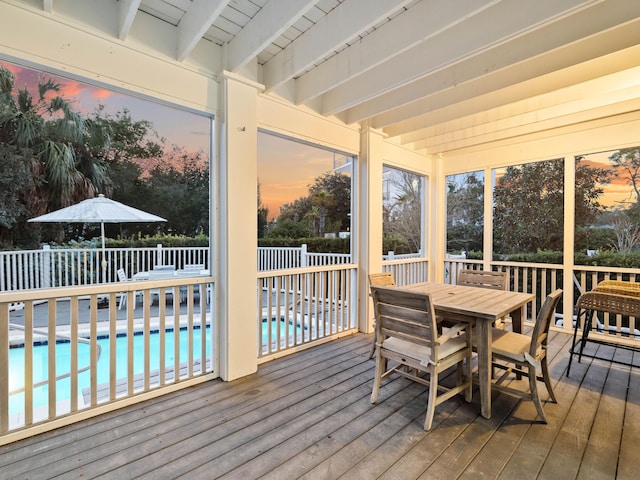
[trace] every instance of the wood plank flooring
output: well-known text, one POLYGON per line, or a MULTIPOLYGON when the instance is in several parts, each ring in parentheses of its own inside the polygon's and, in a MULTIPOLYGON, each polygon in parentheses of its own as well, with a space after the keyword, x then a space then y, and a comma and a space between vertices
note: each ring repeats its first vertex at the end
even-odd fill
MULTIPOLYGON (((553 332, 550 345, 551 371, 559 404, 544 403, 549 424, 538 423, 532 403, 502 394, 494 394, 491 420, 481 418, 477 388, 471 405, 456 397, 437 407, 432 432, 423 431, 427 388, 398 377, 384 382, 377 405, 369 404, 374 364, 368 357, 371 336, 359 334, 329 343, 262 365, 257 374, 232 382, 213 381, 21 441, 0 448, 0 479, 100 478, 115 479, 257 479, 456 479, 494 478, 499 479, 637 479, 640 430, 640 355, 606 346, 590 346, 611 358, 624 356, 635 363, 635 369, 590 358, 573 364, 570 378, 565 377, 570 336, 553 332)), ((453 381, 453 374, 443 382, 453 381)))

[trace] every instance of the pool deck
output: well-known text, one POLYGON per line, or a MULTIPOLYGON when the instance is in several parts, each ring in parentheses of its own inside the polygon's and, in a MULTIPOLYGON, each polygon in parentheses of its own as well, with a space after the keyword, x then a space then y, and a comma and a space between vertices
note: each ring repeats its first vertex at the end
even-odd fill
MULTIPOLYGON (((117 333, 126 331, 128 327, 128 305, 123 305, 122 309, 118 309, 119 304, 116 300, 115 304, 107 303, 107 307, 95 309, 98 335, 108 335, 112 308, 115 313, 116 329, 117 333)), ((71 303, 69 299, 58 299, 55 306, 55 320, 57 333, 69 336, 71 327, 71 303)), ((80 299, 78 303, 78 332, 80 336, 88 336, 91 320, 92 311, 89 299, 80 299)), ((33 318, 34 328, 45 331, 49 328, 49 302, 35 304, 33 318)), ((158 296, 152 296, 149 308, 149 322, 151 330, 159 327, 160 305, 158 296)), ((142 305, 143 300, 139 299, 133 311, 133 328, 137 331, 143 327, 145 320, 145 309, 142 305)), ((167 328, 173 327, 174 305, 172 295, 166 295, 164 299, 165 314, 167 318, 167 328)), ((10 312, 10 322, 23 326, 25 319, 25 309, 19 309, 10 312)), ((10 345, 19 345, 24 343, 24 335, 21 330, 13 328, 10 332, 10 345)), ((180 325, 184 325, 187 321, 189 313, 189 306, 184 302, 179 304, 180 325)), ((199 295, 195 292, 194 297, 193 314, 195 318, 199 318, 201 309, 199 295)), ((209 322, 211 313, 211 304, 206 304, 207 323, 209 322)), ((46 341, 45 335, 34 334, 35 341, 46 341)))

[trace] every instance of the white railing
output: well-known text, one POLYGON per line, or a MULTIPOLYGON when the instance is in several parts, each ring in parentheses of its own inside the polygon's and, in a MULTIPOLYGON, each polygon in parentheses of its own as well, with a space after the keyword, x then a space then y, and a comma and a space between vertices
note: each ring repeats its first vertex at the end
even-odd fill
POLYGON ((213 354, 211 304, 213 277, 202 276, 87 286, 0 293, 0 444, 7 443, 54 424, 68 423, 191 385, 218 376, 213 354))
POLYGON ((160 266, 172 265, 176 269, 181 269, 190 264, 209 265, 209 247, 158 247, 136 248, 109 248, 105 250, 89 248, 85 249, 51 249, 45 246, 42 250, 22 251, 0 251, 0 292, 33 289, 100 284, 118 281, 116 270, 123 268, 129 277, 140 271, 148 271, 160 266))
MULTIPOLYGON (((494 271, 505 271, 509 273, 509 289, 513 291, 533 293, 536 297, 527 316, 529 320, 534 319, 545 298, 549 293, 557 288, 563 288, 565 272, 562 265, 550 264, 493 261, 490 265, 494 271)), ((584 292, 591 290, 600 282, 604 280, 620 280, 640 282, 640 272, 636 269, 616 267, 604 267, 575 265, 570 273, 572 277, 573 290, 563 292, 563 296, 568 299, 570 305, 575 305, 580 295, 584 292)), ((482 261, 456 258, 445 258, 445 283, 456 283, 457 274, 462 269, 482 269, 482 261)), ((558 320, 572 317, 575 312, 565 313, 561 304, 557 316, 558 320)), ((561 326, 566 331, 572 331, 572 322, 557 321, 557 326, 561 326)))
POLYGON ((350 254, 327 253, 314 253, 308 252, 307 244, 303 244, 299 247, 258 247, 258 271, 262 272, 266 271, 290 269, 295 268, 303 268, 315 266, 342 265, 352 263, 352 258, 350 254))
POLYGON ((428 281, 428 268, 429 264, 427 259, 414 256, 408 256, 400 258, 394 257, 394 259, 382 260, 383 271, 387 271, 393 274, 396 285, 401 286, 428 281))
POLYGON ((357 330, 357 324, 355 311, 356 265, 331 266, 259 273, 257 283, 258 303, 261 307, 257 315, 259 338, 258 361, 263 362, 285 352, 290 353, 306 346, 331 338, 335 338, 357 330))
MULTIPOLYGON (((527 320, 535 319, 540 307, 547 295, 557 288, 562 288, 564 271, 561 265, 513 262, 497 262, 491 262, 492 270, 508 272, 509 280, 508 290, 512 291, 530 293, 535 294, 535 299, 528 307, 527 320)), ((455 284, 460 270, 465 269, 482 269, 482 261, 450 257, 444 259, 445 269, 445 283, 455 284)), ((558 310, 562 310, 561 305, 558 310)))

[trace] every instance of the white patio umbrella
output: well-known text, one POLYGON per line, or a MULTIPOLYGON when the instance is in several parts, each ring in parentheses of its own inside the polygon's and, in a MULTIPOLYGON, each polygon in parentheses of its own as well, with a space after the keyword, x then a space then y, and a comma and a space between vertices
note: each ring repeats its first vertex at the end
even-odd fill
POLYGON ((87 199, 75 204, 38 217, 27 220, 31 222, 66 223, 100 223, 101 227, 101 233, 103 257, 102 266, 106 270, 105 251, 105 242, 104 223, 138 223, 165 222, 166 219, 150 213, 134 208, 113 200, 106 198, 103 194, 99 194, 98 197, 87 199))

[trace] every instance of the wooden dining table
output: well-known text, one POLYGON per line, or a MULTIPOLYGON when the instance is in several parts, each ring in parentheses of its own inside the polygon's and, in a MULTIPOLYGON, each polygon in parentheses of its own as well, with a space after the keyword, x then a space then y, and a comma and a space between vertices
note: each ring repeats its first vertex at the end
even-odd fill
POLYGON ((526 318, 526 305, 535 299, 535 294, 506 291, 489 290, 482 288, 428 282, 396 287, 409 291, 430 294, 436 315, 455 321, 468 322, 472 324, 476 333, 477 340, 478 370, 482 417, 491 418, 492 324, 497 320, 510 315, 513 331, 521 334, 523 318, 526 318))

